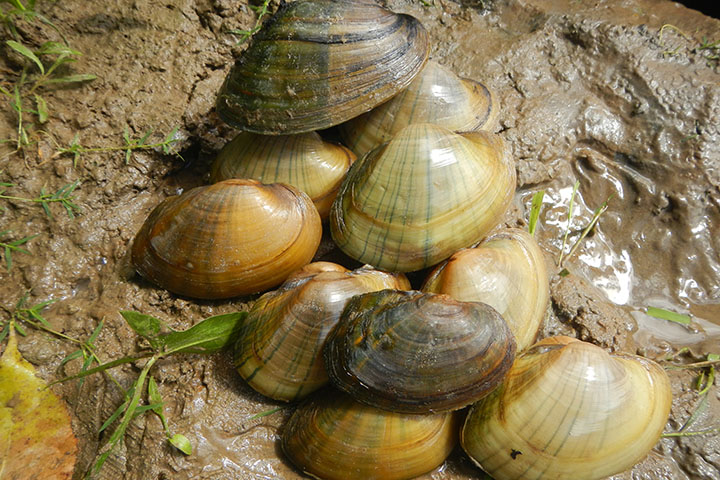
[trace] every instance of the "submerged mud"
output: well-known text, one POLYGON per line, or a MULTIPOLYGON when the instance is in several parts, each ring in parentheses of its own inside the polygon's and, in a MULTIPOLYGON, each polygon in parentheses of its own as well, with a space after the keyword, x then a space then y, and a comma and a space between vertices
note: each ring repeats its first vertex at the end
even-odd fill
MULTIPOLYGON (((388 7, 420 18, 434 42, 431 57, 464 76, 483 81, 496 91, 502 107, 499 131, 511 148, 517 165, 519 191, 506 223, 525 227, 531 196, 542 188, 546 193, 537 236, 555 273, 543 335, 570 334, 614 351, 637 352, 658 360, 689 346, 681 361, 697 361, 720 350, 720 90, 717 61, 702 40, 718 41, 720 22, 670 1, 642 0, 607 1, 521 0, 474 2, 389 0, 388 7), (558 265, 574 182, 579 181, 568 243, 573 244, 597 207, 608 199, 608 209, 574 255, 558 265), (693 314, 690 328, 647 316, 647 305, 693 314)), ((151 209, 163 199, 206 182, 211 159, 234 132, 213 113, 214 98, 234 57, 244 48, 228 30, 253 28, 255 15, 242 0, 104 2, 91 0, 41 4, 42 11, 83 55, 72 71, 97 74, 98 79, 78 87, 57 89, 46 94, 51 116, 32 146, 17 154, 7 142, 1 145, 0 181, 15 184, 7 193, 28 197, 80 180, 74 199, 83 211, 71 220, 59 205, 51 205, 52 218, 32 203, 1 199, 0 231, 11 230, 14 239, 37 234, 26 246, 30 254, 14 254, 12 270, 0 269, 0 299, 5 321, 26 292, 28 305, 54 299, 43 314, 54 328, 76 338, 87 338, 101 320, 104 326, 95 344, 102 361, 135 353, 142 347, 117 311, 134 309, 160 318, 173 328, 182 330, 210 315, 247 309, 255 297, 218 302, 188 300, 163 291, 135 275, 127 261, 130 242, 151 209), (86 147, 122 147, 125 127, 133 139, 153 128, 155 140, 174 129, 184 161, 159 149, 135 151, 127 163, 123 153, 85 153, 75 163, 72 155, 52 155, 75 138, 86 147)), ((232 370, 230 354, 165 358, 153 369, 172 431, 184 433, 193 443, 194 454, 187 457, 168 446, 158 417, 139 416, 100 473, 100 479, 305 478, 288 464, 279 450, 277 436, 292 407, 254 420, 253 415, 281 406, 252 391, 232 370)), ((69 404, 81 449, 74 478, 82 478, 102 451, 110 433, 99 428, 123 400, 121 391, 108 376, 95 375, 53 387, 69 404)), ((613 479, 720 479, 720 434, 664 438, 643 462, 613 479)), ((77 346, 29 328, 28 336, 20 339, 20 351, 49 382, 80 370, 81 362, 60 363, 77 346)), ((671 370, 674 401, 666 432, 679 430, 698 408, 697 371, 671 370)), ((483 474, 457 449, 443 466, 422 479, 475 479, 483 474)), ((690 430, 717 427, 720 417, 719 391, 715 385, 690 430)), ((19 30, 25 43, 38 45, 54 35, 34 24, 20 23, 19 30)), ((127 389, 143 366, 134 364, 111 370, 114 380, 127 389)), ((9 107, 0 114, 0 138, 14 138, 17 118, 9 107)), ((21 62, 6 48, 0 60, 0 72, 10 80, 21 62)), ((317 257, 337 255, 327 238, 317 257)))

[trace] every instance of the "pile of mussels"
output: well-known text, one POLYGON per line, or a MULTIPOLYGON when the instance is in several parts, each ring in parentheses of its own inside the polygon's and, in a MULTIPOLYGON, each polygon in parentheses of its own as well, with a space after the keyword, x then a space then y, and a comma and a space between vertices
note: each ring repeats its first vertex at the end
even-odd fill
POLYGON ((283 429, 282 449, 302 472, 324 479, 402 479, 416 477, 441 465, 459 438, 465 452, 495 479, 599 479, 629 468, 645 456, 659 438, 669 413, 671 396, 668 377, 658 365, 641 357, 610 354, 596 346, 567 337, 548 338, 534 343, 548 303, 548 277, 542 252, 530 234, 515 229, 495 230, 515 194, 515 168, 501 138, 490 132, 498 111, 494 95, 482 84, 464 79, 429 59, 428 34, 416 18, 393 13, 370 0, 300 0, 282 5, 235 64, 218 95, 217 110, 225 122, 244 130, 221 151, 210 173, 214 183, 165 200, 149 216, 132 245, 132 261, 138 273, 174 293, 197 298, 228 298, 283 286, 261 296, 253 306, 236 343, 235 365, 252 388, 274 399, 293 401, 306 398, 283 429), (319 245, 323 221, 329 223, 333 240, 348 255, 366 265, 353 271, 329 262, 310 263, 319 245), (403 273, 435 266, 420 291, 413 291, 403 273), (325 141, 314 131, 337 125, 348 148, 325 141), (473 404, 461 428, 459 410, 473 404), (311 395, 330 382, 334 387, 311 395))

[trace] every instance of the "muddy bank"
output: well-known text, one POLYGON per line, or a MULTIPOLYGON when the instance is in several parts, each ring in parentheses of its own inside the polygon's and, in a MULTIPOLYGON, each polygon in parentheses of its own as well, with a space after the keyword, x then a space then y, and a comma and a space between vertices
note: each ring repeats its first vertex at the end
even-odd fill
MULTIPOLYGON (((389 8, 417 16, 428 29, 433 40, 432 57, 464 76, 484 81, 496 91, 502 107, 498 130, 511 147, 517 164, 519 191, 506 223, 524 227, 531 195, 541 188, 547 192, 537 237, 555 266, 567 220, 567 206, 575 180, 580 181, 570 239, 572 243, 599 205, 612 196, 595 232, 564 265, 572 275, 554 278, 544 334, 566 333, 613 350, 639 352, 656 359, 688 345, 693 360, 720 349, 720 114, 717 50, 700 49, 704 38, 715 42, 720 22, 672 2, 643 0, 592 3, 585 1, 421 2, 387 1, 389 8), (694 314, 692 330, 645 315, 646 305, 694 314)), ((43 313, 56 330, 85 339, 101 320, 105 325, 95 345, 104 361, 137 352, 140 345, 117 311, 136 310, 159 317, 174 329, 186 328, 207 316, 247 308, 253 297, 213 303, 179 298, 143 281, 130 270, 127 255, 130 242, 151 209, 164 198, 206 182, 211 159, 234 132, 213 113, 214 97, 234 57, 244 48, 228 30, 253 27, 256 18, 245 2, 172 0, 160 4, 144 0, 111 3, 94 1, 41 4, 42 11, 83 55, 72 71, 97 74, 98 79, 76 88, 62 88, 46 94, 51 116, 32 146, 17 154, 5 142, 0 148, 0 182, 14 183, 11 194, 30 197, 81 180, 74 197, 82 211, 72 220, 59 205, 51 205, 52 218, 29 202, 0 200, 0 231, 11 230, 16 237, 39 235, 26 244, 31 254, 15 254, 11 271, 0 270, 0 300, 5 320, 26 291, 28 304, 56 299, 43 313), (152 128, 159 140, 176 126, 181 159, 158 150, 136 150, 126 165, 123 153, 86 153, 74 165, 72 156, 51 157, 58 148, 77 140, 87 147, 123 146, 123 128, 136 139, 152 128)), ((148 415, 139 418, 101 473, 101 478, 258 478, 302 478, 280 455, 275 439, 289 409, 254 421, 251 416, 278 406, 253 392, 233 371, 229 354, 165 359, 154 370, 172 429, 186 434, 194 444, 194 455, 186 457, 167 446, 159 419, 148 415)), ((121 392, 108 378, 99 375, 55 388, 70 406, 81 448, 76 479, 89 469, 109 435, 98 430, 122 400, 121 392)), ((720 435, 709 436, 663 439, 646 460, 617 479, 719 479, 720 435)), ((79 361, 59 365, 76 346, 32 330, 20 342, 20 351, 49 381, 79 370, 79 361)), ((693 372, 673 371, 674 408, 666 432, 680 429, 699 403, 693 372)), ((477 478, 481 473, 458 451, 442 468, 422 478, 447 479, 477 478)), ((720 410, 717 387, 711 388, 707 408, 692 428, 698 430, 719 424, 720 410)), ((38 45, 55 34, 32 23, 20 23, 23 42, 38 45)), ((17 118, 11 108, 1 109, 0 138, 14 138, 17 118)), ((20 60, 9 53, 0 57, 1 77, 12 83, 20 60)), ((137 376, 141 364, 112 370, 115 378, 126 389, 137 376)), ((327 239, 318 255, 333 254, 327 239)))

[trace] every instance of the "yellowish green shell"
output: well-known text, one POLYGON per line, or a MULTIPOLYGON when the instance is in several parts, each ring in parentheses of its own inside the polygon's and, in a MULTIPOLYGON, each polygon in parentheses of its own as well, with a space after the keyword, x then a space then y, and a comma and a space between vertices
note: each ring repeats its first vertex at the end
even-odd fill
POLYGON ((376 149, 352 166, 332 208, 330 218, 332 238, 345 253, 361 262, 392 271, 415 271, 435 264, 447 258, 458 250, 476 243, 500 222, 513 197, 515 189, 515 169, 500 137, 486 132, 456 134, 442 127, 429 124, 419 124, 406 127, 387 144, 376 149))
POLYGON ((496 480, 524 479, 555 480, 599 480, 628 469, 643 458, 658 441, 668 418, 672 399, 669 380, 663 368, 646 358, 629 355, 610 355, 600 347, 568 337, 553 337, 539 342, 517 358, 504 383, 492 394, 476 404, 468 416, 461 435, 462 447, 478 465, 496 480))

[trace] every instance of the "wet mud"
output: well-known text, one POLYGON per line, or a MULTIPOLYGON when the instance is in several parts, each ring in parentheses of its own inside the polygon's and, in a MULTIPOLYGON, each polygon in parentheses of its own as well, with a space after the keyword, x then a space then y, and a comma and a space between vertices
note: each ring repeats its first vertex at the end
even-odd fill
MULTIPOLYGON (((670 1, 509 0, 476 2, 388 0, 388 7, 420 18, 434 42, 431 57, 461 75, 489 84, 501 103, 498 131, 510 146, 517 166, 519 191, 505 223, 525 228, 532 194, 542 189, 546 192, 537 235, 554 275, 543 335, 569 334, 610 350, 637 353, 661 360, 687 346, 679 361, 699 361, 720 349, 720 90, 717 50, 702 49, 703 41, 719 41, 720 21, 670 1), (574 255, 558 264, 574 182, 580 182, 568 241, 572 245, 597 208, 609 198, 608 209, 574 255), (651 305, 693 315, 689 327, 654 318, 644 312, 651 305)), ((150 210, 163 199, 206 182, 212 157, 235 134, 214 113, 214 98, 235 56, 244 48, 228 30, 253 28, 256 16, 245 1, 217 0, 42 2, 40 9, 83 55, 72 67, 73 72, 94 73, 98 78, 79 87, 54 89, 46 94, 51 115, 31 146, 14 153, 12 143, 0 144, 0 181, 15 184, 7 193, 29 197, 80 180, 74 198, 82 212, 70 219, 59 205, 51 205, 52 218, 34 203, 0 199, 0 231, 11 230, 11 240, 37 234, 26 246, 30 254, 14 254, 12 270, 0 267, 0 310, 5 321, 25 294, 29 305, 55 299, 42 313, 54 329, 77 338, 87 338, 101 320, 104 326, 95 344, 102 361, 137 353, 142 346, 117 311, 134 309, 160 318, 173 328, 182 330, 210 315, 247 309, 256 296, 224 301, 196 301, 170 294, 138 277, 128 263, 129 245, 150 210), (152 129, 160 140, 175 127, 181 159, 158 150, 136 150, 126 164, 124 152, 83 154, 75 165, 72 155, 52 156, 75 139, 87 147, 122 147, 124 128, 135 139, 152 129)), ((165 358, 153 369, 172 431, 184 433, 193 443, 194 454, 187 457, 167 445, 159 418, 148 414, 136 419, 98 477, 108 479, 304 479, 282 456, 276 438, 292 408, 257 419, 251 417, 280 405, 252 391, 232 369, 230 354, 165 358)), ((92 375, 81 384, 70 381, 52 388, 68 403, 81 450, 74 478, 82 478, 107 443, 110 433, 97 431, 122 401, 122 393, 108 376, 92 375)), ((612 479, 720 479, 720 433, 709 435, 663 438, 644 461, 612 479)), ((79 371, 82 362, 60 363, 77 346, 30 328, 18 348, 48 382, 79 371)), ((698 408, 697 370, 669 370, 675 399, 666 432, 678 431, 698 408)), ((457 480, 483 476, 458 448, 441 468, 421 478, 457 480)), ((720 418, 718 386, 713 386, 691 430, 717 427, 720 418)), ((23 43, 38 45, 55 34, 30 22, 18 24, 23 43)), ((16 138, 17 118, 7 102, 0 111, 0 139, 16 138)), ((10 82, 21 61, 3 45, 0 80, 10 82)), ((111 370, 114 380, 127 389, 143 366, 132 364, 111 370)), ((337 254, 327 238, 317 255, 326 259, 337 254)))

